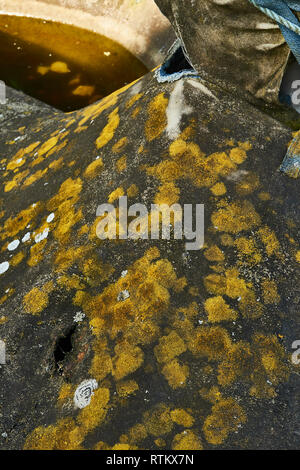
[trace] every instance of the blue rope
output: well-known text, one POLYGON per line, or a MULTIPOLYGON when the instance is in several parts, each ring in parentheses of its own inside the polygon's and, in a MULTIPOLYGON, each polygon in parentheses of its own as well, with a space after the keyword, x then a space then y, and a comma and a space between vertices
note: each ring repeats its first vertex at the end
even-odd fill
POLYGON ((278 23, 279 26, 286 41, 294 55, 298 63, 300 64, 300 23, 297 18, 293 13, 292 10, 296 11, 300 11, 300 1, 286 0, 249 0, 252 4, 273 20, 278 23))

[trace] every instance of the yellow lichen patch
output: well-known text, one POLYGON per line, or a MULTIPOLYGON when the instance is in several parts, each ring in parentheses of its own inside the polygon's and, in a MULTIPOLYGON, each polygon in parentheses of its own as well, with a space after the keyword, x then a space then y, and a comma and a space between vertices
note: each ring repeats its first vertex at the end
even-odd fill
POLYGON ((256 227, 261 222, 259 214, 255 210, 253 206, 250 202, 246 201, 242 201, 229 204, 223 208, 220 209, 212 215, 212 222, 214 226, 217 230, 236 234, 242 231, 250 230, 256 227))
MULTIPOLYGON (((89 371, 91 376, 95 377, 96 380, 100 381, 104 379, 107 375, 111 373, 112 369, 112 361, 110 356, 107 350, 107 346, 105 342, 99 340, 93 345, 94 353, 94 357, 89 371)), ((93 319, 90 323, 90 326, 94 328, 94 324, 93 319)), ((97 320, 99 319, 94 319, 97 320)))
POLYGON ((210 360, 222 360, 231 346, 231 340, 226 330, 218 326, 214 327, 200 327, 196 329, 190 339, 188 346, 193 354, 206 357, 210 360))
POLYGON ((144 360, 144 355, 142 350, 138 346, 133 346, 128 343, 123 342, 123 343, 117 345, 115 348, 116 355, 113 362, 113 370, 112 375, 118 380, 122 379, 128 375, 136 371, 142 364, 144 360))
POLYGON ((189 451, 194 450, 196 451, 203 450, 203 447, 200 439, 198 435, 194 432, 190 430, 188 430, 176 435, 175 436, 172 445, 172 449, 178 451, 182 450, 185 451, 185 450, 189 451))
POLYGON ((274 387, 288 378, 288 370, 284 360, 284 351, 275 336, 265 336, 261 334, 254 335, 252 343, 248 343, 243 341, 231 345, 219 366, 218 371, 218 381, 223 387, 232 385, 236 381, 241 379, 250 386, 250 395, 254 395, 258 398, 273 398, 276 394, 274 387))
POLYGON ((57 135, 56 137, 52 137, 42 144, 40 148, 38 150, 38 155, 41 156, 45 155, 47 152, 55 147, 59 139, 59 138, 57 135))
POLYGON ((134 184, 132 184, 127 190, 127 196, 130 198, 136 197, 139 193, 139 191, 138 187, 134 184))
POLYGON ((139 387, 136 381, 132 380, 128 380, 130 381, 122 382, 118 383, 117 386, 117 392, 119 396, 124 398, 135 393, 135 392, 139 390, 139 387))
POLYGON ((78 276, 74 274, 72 276, 62 275, 58 277, 57 281, 57 285, 67 290, 76 289, 83 289, 85 284, 81 283, 79 276, 78 276))
POLYGON ((63 182, 58 192, 47 204, 47 209, 50 211, 56 211, 57 223, 55 230, 53 232, 54 236, 62 243, 66 243, 69 239, 71 227, 81 220, 82 216, 81 209, 77 212, 75 211, 74 206, 79 198, 82 187, 82 182, 80 178, 73 180, 70 178, 63 182))
POLYGON ((72 384, 64 383, 61 388, 59 393, 58 400, 60 401, 64 401, 69 398, 73 398, 74 392, 74 387, 72 384))
POLYGON ((259 251, 254 239, 252 238, 241 237, 237 239, 236 239, 234 243, 237 248, 238 252, 238 256, 245 259, 248 263, 253 264, 257 264, 261 262, 262 260, 262 256, 259 251))
POLYGON ((208 315, 209 322, 214 323, 225 321, 236 320, 237 318, 237 314, 234 310, 229 307, 221 295, 216 297, 213 297, 206 300, 205 305, 205 309, 208 315))
POLYGON ((248 291, 248 287, 249 287, 243 279, 239 278, 239 272, 234 268, 226 270, 225 275, 211 274, 204 278, 204 284, 208 292, 217 295, 226 295, 231 298, 236 299, 245 295, 248 291))
POLYGON ((223 246, 232 246, 234 245, 234 241, 232 237, 228 234, 222 234, 220 238, 221 238, 221 242, 223 246))
POLYGON ((187 365, 183 365, 179 363, 175 358, 174 360, 164 366, 162 370, 162 374, 164 375, 170 386, 171 387, 175 389, 183 387, 185 387, 187 378, 188 378, 189 374, 189 369, 187 365))
POLYGON ((239 404, 231 398, 221 400, 212 407, 212 414, 208 417, 206 419, 204 423, 203 429, 206 440, 213 445, 218 445, 223 443, 228 438, 229 434, 238 430, 240 425, 245 423, 247 419, 245 413, 239 404))
POLYGON ((8 170, 15 170, 15 169, 20 167, 21 166, 25 163, 25 158, 23 157, 31 153, 40 143, 41 142, 36 142, 31 144, 27 147, 23 149, 20 149, 10 162, 8 164, 6 168, 8 170))
POLYGON ((297 262, 300 263, 300 251, 298 251, 295 256, 297 262))
POLYGON ((263 300, 265 304, 278 304, 280 301, 280 296, 278 293, 277 286, 275 282, 276 281, 267 280, 263 280, 262 283, 263 300))
POLYGON ((39 314, 48 306, 49 299, 48 294, 37 288, 34 288, 24 296, 23 300, 24 308, 26 313, 29 313, 34 315, 39 314))
POLYGON ((213 195, 217 196, 221 196, 225 194, 226 194, 227 190, 225 185, 223 184, 225 183, 217 183, 210 189, 213 194, 213 195))
POLYGON ((123 151, 126 146, 128 142, 128 138, 126 137, 122 137, 117 143, 113 145, 112 150, 114 153, 118 153, 123 151))
POLYGON ((135 425, 129 430, 128 436, 129 442, 134 443, 139 442, 145 439, 147 436, 148 435, 146 427, 142 424, 139 423, 135 425))
POLYGON ((143 421, 146 429, 148 433, 154 436, 159 436, 167 434, 171 432, 174 426, 173 422, 170 415, 170 409, 164 404, 159 404, 153 409, 144 413, 143 421))
POLYGON ((158 188, 158 193, 156 194, 154 202, 159 205, 166 204, 170 206, 178 202, 179 198, 180 191, 178 187, 173 183, 166 183, 164 184, 158 188))
MULTIPOLYGON (((11 217, 5 221, 2 227, 1 239, 10 238, 14 237, 16 235, 21 231, 25 229, 27 225, 31 223, 38 215, 42 211, 43 205, 42 203, 37 203, 32 205, 20 212, 15 217, 11 217)), ((0 230, 1 232, 1 227, 0 230)))
POLYGON ((118 172, 120 173, 126 170, 127 166, 127 158, 124 154, 116 163, 116 167, 118 172))
POLYGON ((112 203, 121 197, 125 195, 124 189, 121 187, 119 187, 110 194, 108 198, 108 202, 111 203, 112 203))
POLYGON ((35 173, 26 178, 24 182, 23 183, 23 187, 27 187, 41 179, 47 173, 48 169, 48 168, 43 169, 45 170, 39 170, 35 173))
POLYGON ((265 246, 265 249, 268 256, 277 255, 281 254, 280 253, 280 245, 278 240, 275 234, 269 227, 266 226, 258 230, 258 233, 262 241, 265 246))
POLYGON ((217 386, 213 386, 213 387, 209 389, 205 387, 200 390, 199 392, 201 396, 202 397, 209 402, 214 404, 222 398, 221 392, 217 386))
POLYGON ((126 108, 128 109, 134 105, 143 95, 143 93, 138 93, 136 94, 126 102, 126 108))
POLYGON ((110 392, 108 388, 100 388, 95 390, 93 395, 91 401, 90 405, 81 410, 77 418, 77 422, 80 426, 83 432, 86 434, 92 430, 100 424, 104 419, 108 410, 107 406, 109 402, 110 396, 110 392))
POLYGON ((150 103, 148 107, 148 119, 145 126, 145 131, 146 137, 149 142, 152 141, 161 135, 164 131, 167 125, 166 111, 168 104, 168 99, 166 98, 164 93, 161 93, 155 97, 150 103))
POLYGON ((154 348, 154 352, 158 362, 163 363, 168 362, 185 352, 187 348, 184 342, 178 335, 174 330, 169 335, 161 338, 158 345, 154 348))
POLYGON ((194 419, 188 412, 183 409, 176 409, 172 411, 171 412, 171 419, 177 424, 181 426, 183 426, 187 428, 193 426, 195 420, 194 419))
POLYGON ((56 255, 54 262, 57 267, 57 271, 62 272, 66 271, 69 267, 73 265, 77 260, 82 258, 86 253, 87 249, 86 247, 77 247, 75 248, 71 248, 64 250, 59 251, 56 255))
POLYGON ((29 171, 30 170, 25 170, 25 171, 17 173, 15 175, 13 179, 5 183, 4 188, 4 192, 9 192, 20 185, 20 184, 27 175, 28 177, 29 171))
POLYGON ((75 426, 74 420, 70 418, 66 418, 58 421, 57 426, 51 425, 46 428, 42 426, 35 429, 27 438, 24 446, 24 450, 71 450, 80 449, 80 445, 84 439, 85 436, 80 433, 79 428, 75 426))
POLYGON ((246 290, 248 291, 245 291, 239 303, 239 308, 242 314, 245 318, 254 319, 258 318, 262 316, 264 312, 264 307, 259 301, 255 292, 251 290, 246 290))
POLYGON ((99 137, 97 138, 96 143, 97 148, 100 149, 102 148, 113 138, 115 131, 119 125, 120 120, 118 112, 119 108, 117 107, 110 113, 107 124, 102 131, 99 137))
POLYGON ((100 174, 103 169, 103 162, 102 158, 98 158, 88 165, 84 172, 84 177, 91 179, 94 178, 100 174))
POLYGON ((207 260, 217 262, 223 262, 225 258, 224 253, 215 245, 212 246, 205 250, 204 255, 207 260))
POLYGON ((234 162, 238 164, 240 164, 244 162, 246 160, 247 156, 246 152, 243 148, 237 147, 230 150, 230 159, 234 162))
POLYGON ((25 256, 24 251, 23 253, 22 251, 18 253, 11 258, 10 263, 11 266, 16 266, 21 263, 25 256))

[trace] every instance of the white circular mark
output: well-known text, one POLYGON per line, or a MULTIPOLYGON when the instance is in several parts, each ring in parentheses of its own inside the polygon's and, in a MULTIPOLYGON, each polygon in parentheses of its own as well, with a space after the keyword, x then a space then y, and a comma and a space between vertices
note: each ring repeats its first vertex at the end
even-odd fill
POLYGON ((54 219, 55 218, 55 214, 53 213, 51 213, 47 218, 47 223, 51 223, 54 219))
POLYGON ((15 250, 19 245, 20 243, 20 241, 16 239, 17 240, 15 240, 10 243, 9 244, 7 247, 8 250, 11 251, 15 250))
POLYGON ((81 409, 82 409, 89 405, 91 401, 91 399, 94 393, 92 392, 98 388, 98 384, 96 380, 94 379, 87 379, 89 380, 84 380, 77 388, 74 395, 74 400, 75 406, 81 409))
POLYGON ((22 243, 24 243, 30 239, 30 232, 27 232, 22 239, 22 243))
POLYGON ((6 272, 9 268, 9 262, 5 261, 6 262, 0 263, 0 274, 2 274, 6 272))

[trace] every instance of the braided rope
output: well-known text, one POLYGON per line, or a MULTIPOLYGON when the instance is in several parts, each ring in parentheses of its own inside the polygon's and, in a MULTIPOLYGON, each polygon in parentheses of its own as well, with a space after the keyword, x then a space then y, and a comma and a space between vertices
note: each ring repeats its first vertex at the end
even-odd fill
POLYGON ((286 19, 272 10, 269 9, 261 6, 255 1, 257 0, 249 0, 249 2, 253 4, 256 8, 260 9, 261 11, 272 19, 276 22, 284 26, 295 33, 299 35, 300 35, 300 27, 296 25, 290 21, 286 19))

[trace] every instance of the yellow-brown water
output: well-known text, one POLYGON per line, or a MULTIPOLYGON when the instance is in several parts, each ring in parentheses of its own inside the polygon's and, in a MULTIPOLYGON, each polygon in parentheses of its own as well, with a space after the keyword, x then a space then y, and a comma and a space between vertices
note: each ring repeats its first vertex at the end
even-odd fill
POLYGON ((8 85, 64 111, 71 111, 85 106, 105 96, 147 73, 146 67, 126 49, 118 43, 98 34, 73 26, 55 22, 23 17, 0 15, 0 79, 8 85))

